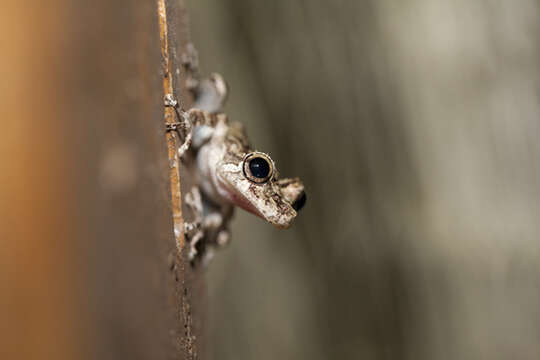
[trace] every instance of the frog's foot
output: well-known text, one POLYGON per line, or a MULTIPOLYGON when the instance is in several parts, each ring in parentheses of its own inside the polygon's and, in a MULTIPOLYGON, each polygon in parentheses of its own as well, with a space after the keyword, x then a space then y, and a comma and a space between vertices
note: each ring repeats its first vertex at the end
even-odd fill
POLYGON ((194 259, 197 253, 196 247, 198 242, 204 237, 204 233, 202 228, 203 210, 201 195, 198 187, 194 186, 190 191, 186 193, 185 198, 185 202, 187 206, 193 214, 194 218, 192 222, 188 222, 184 223, 184 233, 189 244, 190 244, 189 257, 190 261, 194 259))
POLYGON ((195 108, 185 112, 181 111, 181 115, 183 120, 183 129, 185 129, 186 133, 183 144, 178 149, 178 153, 180 157, 183 157, 187 151, 191 148, 197 149, 209 141, 214 133, 214 129, 218 123, 227 123, 228 121, 227 117, 224 113, 214 114, 195 108))
POLYGON ((215 248, 220 248, 226 246, 230 240, 230 234, 227 225, 227 216, 230 211, 222 212, 223 208, 219 211, 212 212, 204 216, 201 226, 204 234, 204 243, 196 247, 199 251, 195 253, 204 267, 209 263, 215 252, 215 248))
POLYGON ((194 108, 201 109, 211 113, 216 113, 222 111, 224 105, 227 99, 229 91, 228 85, 222 76, 217 73, 213 73, 207 78, 201 79, 195 88, 191 89, 194 96, 194 108))
POLYGON ((205 216, 203 220, 202 226, 205 231, 213 234, 212 245, 220 247, 226 246, 229 242, 230 238, 230 233, 228 229, 224 227, 225 223, 224 215, 219 212, 215 212, 205 216))
POLYGON ((216 237, 214 245, 215 246, 207 247, 201 257, 201 262, 204 268, 208 265, 214 256, 217 248, 221 248, 227 245, 230 241, 230 234, 229 230, 226 229, 219 231, 216 237))
POLYGON ((183 158, 190 147, 192 142, 193 132, 193 125, 196 116, 178 109, 179 103, 177 99, 171 94, 166 94, 164 98, 164 107, 172 107, 174 110, 178 121, 176 122, 166 124, 166 132, 175 131, 179 136, 184 138, 183 142, 178 148, 178 157, 183 158))
POLYGON ((185 136, 184 141, 178 148, 178 156, 182 159, 191 146, 193 137, 193 130, 191 126, 188 122, 184 122, 184 125, 187 125, 188 131, 185 136))
POLYGON ((228 92, 228 88, 226 83, 221 75, 214 73, 207 78, 201 78, 199 68, 198 53, 192 43, 188 43, 184 51, 181 56, 181 61, 185 71, 186 79, 185 84, 187 89, 192 93, 195 103, 193 107, 212 112, 217 112, 221 110, 226 100, 228 92))
POLYGON ((179 103, 178 102, 174 97, 173 94, 172 94, 169 93, 164 96, 164 103, 165 107, 170 107, 177 108, 179 103))
POLYGON ((230 236, 230 231, 227 229, 223 229, 217 234, 216 239, 216 244, 219 248, 227 246, 230 242, 231 234, 230 236))
POLYGON ((197 255, 198 251, 197 250, 197 245, 201 240, 204 236, 204 232, 202 230, 198 229, 193 235, 189 237, 188 242, 189 240, 190 247, 188 255, 188 260, 193 261, 197 255))

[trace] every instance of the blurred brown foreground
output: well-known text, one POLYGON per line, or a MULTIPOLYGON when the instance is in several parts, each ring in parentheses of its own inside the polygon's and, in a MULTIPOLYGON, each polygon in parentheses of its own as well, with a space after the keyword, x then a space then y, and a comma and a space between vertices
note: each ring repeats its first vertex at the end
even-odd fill
MULTIPOLYGON (((188 359, 202 353, 199 304, 204 307, 191 271, 177 264, 170 202, 169 167, 164 130, 162 68, 157 2, 135 4, 127 1, 54 1, 46 3, 33 1, 8 3, 1 12, 0 43, 2 47, 0 99, 3 129, 1 142, 2 168, 0 183, 0 320, 0 359, 188 359)), ((185 35, 180 35, 179 16, 172 16, 171 52, 185 35)), ((167 11, 175 15, 181 14, 181 1, 167 2, 167 11)))

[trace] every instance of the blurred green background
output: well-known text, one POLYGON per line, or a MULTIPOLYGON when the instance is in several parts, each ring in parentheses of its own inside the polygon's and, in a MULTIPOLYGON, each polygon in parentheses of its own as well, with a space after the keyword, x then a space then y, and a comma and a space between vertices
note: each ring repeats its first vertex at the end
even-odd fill
POLYGON ((210 359, 509 359, 538 359, 540 355, 539 197, 540 111, 539 97, 540 3, 532 0, 503 1, 381 0, 373 1, 275 0, 189 0, 192 37, 204 73, 219 72, 227 79, 232 90, 226 110, 232 119, 244 122, 255 148, 271 153, 282 176, 300 176, 307 186, 308 202, 291 230, 281 231, 239 210, 233 225, 232 246, 218 253, 208 270, 210 359))

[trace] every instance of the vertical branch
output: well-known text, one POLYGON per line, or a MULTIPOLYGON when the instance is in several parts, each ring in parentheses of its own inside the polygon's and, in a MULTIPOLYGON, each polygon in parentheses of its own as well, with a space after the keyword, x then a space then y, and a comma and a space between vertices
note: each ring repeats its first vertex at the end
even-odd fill
MULTIPOLYGON (((173 215, 174 234, 177 246, 180 252, 184 247, 184 241, 183 226, 184 222, 182 212, 182 204, 180 180, 178 164, 177 139, 177 132, 171 131, 166 133, 170 170, 169 174, 170 182, 172 211, 173 215)), ((168 95, 174 96, 174 92, 170 57, 169 52, 167 10, 164 0, 157 0, 158 9, 161 50, 161 59, 163 75, 163 88, 164 98, 168 95)), ((171 124, 177 121, 174 107, 166 106, 164 112, 164 118, 165 124, 171 124)))
MULTIPOLYGON (((169 176, 174 234, 177 249, 176 256, 171 257, 173 261, 172 268, 175 273, 175 289, 173 301, 174 305, 175 319, 173 341, 176 345, 180 357, 187 359, 197 359, 203 357, 202 351, 204 347, 202 343, 204 338, 202 321, 204 310, 204 290, 203 281, 200 272, 189 266, 185 249, 184 224, 184 217, 187 213, 182 210, 182 185, 189 187, 193 182, 192 172, 181 164, 178 154, 178 146, 182 141, 176 131, 169 131, 166 135, 169 165, 169 176)), ((185 94, 185 87, 182 81, 184 74, 179 71, 184 64, 179 59, 185 58, 190 44, 187 14, 184 1, 169 2, 165 0, 157 0, 161 54, 163 99, 170 98, 181 102, 186 108, 190 100, 185 94)), ((173 107, 167 105, 164 110, 164 127, 180 121, 177 110, 173 107)))

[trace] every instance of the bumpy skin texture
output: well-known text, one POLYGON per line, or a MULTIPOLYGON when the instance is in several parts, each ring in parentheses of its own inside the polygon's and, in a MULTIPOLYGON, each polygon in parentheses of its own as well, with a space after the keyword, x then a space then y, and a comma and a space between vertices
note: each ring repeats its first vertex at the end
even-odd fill
POLYGON ((212 247, 225 245, 230 239, 228 227, 235 205, 267 221, 278 228, 288 228, 305 202, 304 186, 298 178, 280 179, 274 161, 266 154, 252 150, 242 124, 235 122, 229 123, 226 115, 215 110, 221 108, 221 104, 208 104, 208 98, 225 100, 227 87, 219 75, 215 74, 207 82, 201 81, 206 86, 200 86, 197 91, 198 95, 204 102, 194 103, 196 107, 183 114, 189 131, 186 137, 186 143, 178 150, 181 157, 189 153, 196 158, 198 187, 191 190, 186 199, 187 205, 191 207, 196 215, 195 223, 186 225, 186 233, 191 244, 191 257, 202 256, 203 260, 210 257, 212 247), (250 169, 257 170, 249 164, 256 158, 263 170, 252 173, 250 169), (214 84, 215 95, 206 94, 202 91, 211 91, 214 84), (202 111, 198 105, 215 112, 202 111))
MULTIPOLYGON (((288 228, 297 214, 292 205, 301 194, 303 190, 303 184, 297 179, 284 179, 287 181, 278 181, 278 176, 274 163, 267 154, 262 154, 270 165, 272 176, 264 182, 255 182, 245 172, 245 159, 252 154, 259 154, 252 149, 240 124, 234 123, 229 126, 226 116, 222 116, 214 126, 211 137, 197 152, 197 164, 203 193, 215 202, 223 205, 233 204, 262 218, 279 228, 288 228)), ((211 116, 209 113, 203 116, 211 116)))

